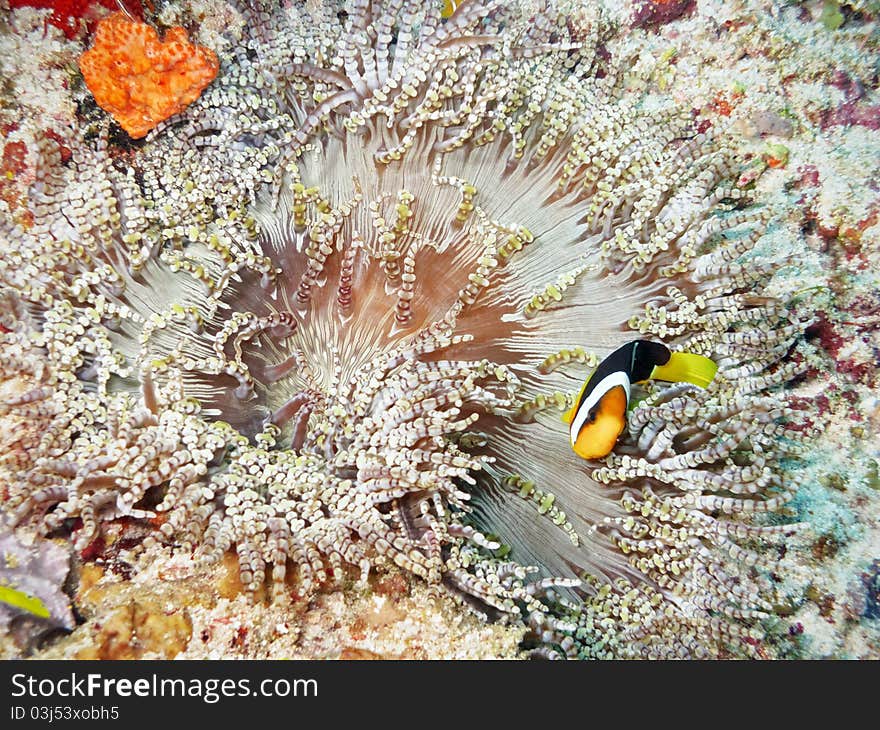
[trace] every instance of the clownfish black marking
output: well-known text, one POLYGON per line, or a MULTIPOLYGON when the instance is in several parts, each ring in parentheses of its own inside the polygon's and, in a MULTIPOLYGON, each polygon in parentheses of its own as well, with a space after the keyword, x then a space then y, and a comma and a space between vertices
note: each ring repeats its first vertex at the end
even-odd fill
POLYGON ((663 344, 647 340, 635 340, 620 347, 603 360, 585 382, 572 408, 562 418, 570 427, 570 439, 573 450, 584 459, 599 459, 609 454, 626 425, 626 414, 630 398, 631 384, 644 382, 651 379, 669 382, 688 382, 704 388, 712 381, 717 371, 717 364, 709 358, 691 353, 672 352, 663 344))

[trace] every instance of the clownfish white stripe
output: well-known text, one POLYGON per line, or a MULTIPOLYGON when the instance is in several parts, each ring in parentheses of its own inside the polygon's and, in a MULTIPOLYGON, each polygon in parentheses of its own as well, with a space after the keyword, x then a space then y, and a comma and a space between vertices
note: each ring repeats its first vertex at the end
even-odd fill
POLYGON ((622 386, 625 392, 627 405, 630 399, 631 386, 629 378, 625 372, 615 371, 603 378, 592 390, 589 395, 579 407, 571 424, 570 432, 571 444, 575 444, 577 437, 588 418, 590 412, 599 402, 613 387, 622 386))

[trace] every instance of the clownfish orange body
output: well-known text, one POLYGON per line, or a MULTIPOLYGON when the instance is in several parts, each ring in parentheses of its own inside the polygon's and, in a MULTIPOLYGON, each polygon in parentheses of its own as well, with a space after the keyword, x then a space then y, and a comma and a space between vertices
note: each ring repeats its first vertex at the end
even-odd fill
POLYGON ((649 380, 659 380, 667 382, 688 382, 704 388, 712 381, 718 369, 716 363, 707 357, 691 353, 672 352, 663 344, 647 340, 635 340, 620 347, 603 360, 583 385, 573 407, 562 418, 570 427, 570 440, 573 451, 586 460, 600 459, 610 453, 626 425, 632 383, 640 383, 649 380))

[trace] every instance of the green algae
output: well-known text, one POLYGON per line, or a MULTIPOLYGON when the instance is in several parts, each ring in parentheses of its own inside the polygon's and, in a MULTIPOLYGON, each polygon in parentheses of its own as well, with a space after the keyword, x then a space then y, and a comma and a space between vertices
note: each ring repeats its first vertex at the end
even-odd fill
POLYGON ((839 3, 835 0, 826 0, 823 7, 822 13, 819 20, 826 29, 833 31, 841 27, 845 21, 845 18, 841 12, 839 3))

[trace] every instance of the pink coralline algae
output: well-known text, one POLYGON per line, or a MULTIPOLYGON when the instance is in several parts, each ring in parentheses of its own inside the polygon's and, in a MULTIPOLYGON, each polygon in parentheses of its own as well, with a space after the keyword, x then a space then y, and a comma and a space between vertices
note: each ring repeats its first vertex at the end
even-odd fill
POLYGON ((634 8, 633 23, 634 27, 655 27, 666 24, 681 18, 686 15, 692 13, 696 6, 696 0, 637 0, 634 8))
POLYGON ((860 81, 854 80, 843 71, 836 71, 832 78, 832 85, 844 92, 845 100, 834 108, 821 111, 819 122, 821 129, 837 126, 862 126, 872 130, 880 129, 880 104, 868 105, 863 100, 866 94, 865 87, 860 81))

